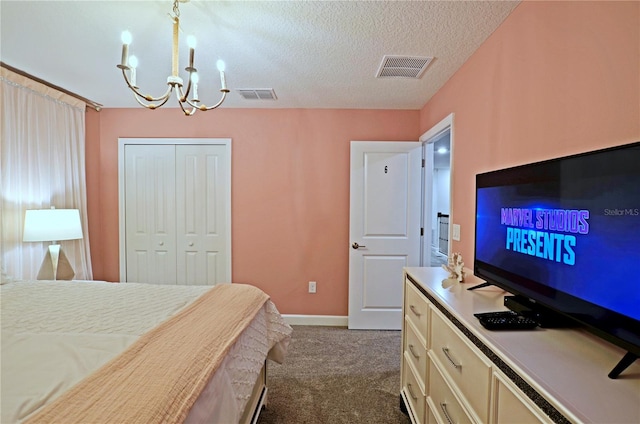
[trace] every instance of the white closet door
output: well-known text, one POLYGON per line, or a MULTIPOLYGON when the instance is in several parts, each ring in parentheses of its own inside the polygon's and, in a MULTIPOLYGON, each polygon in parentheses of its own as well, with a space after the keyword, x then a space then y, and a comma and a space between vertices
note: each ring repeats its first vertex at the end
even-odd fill
POLYGON ((175 147, 171 145, 126 145, 125 150, 125 162, 126 242, 126 280, 130 282, 140 282, 162 284, 176 284, 176 223, 175 206, 176 202, 175 191, 175 147))
POLYGON ((229 178, 227 147, 223 145, 176 145, 176 184, 177 278, 180 284, 199 285, 211 285, 219 283, 230 282, 229 267, 229 232, 226 227, 229 221, 227 215, 230 183, 229 178))

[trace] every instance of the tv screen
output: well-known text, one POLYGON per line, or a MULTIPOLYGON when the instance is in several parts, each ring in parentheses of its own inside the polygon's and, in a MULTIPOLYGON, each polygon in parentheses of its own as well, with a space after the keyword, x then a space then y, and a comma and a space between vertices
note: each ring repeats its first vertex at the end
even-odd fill
POLYGON ((585 326, 594 333, 620 346, 636 355, 640 354, 640 204, 640 141, 632 144, 480 174, 476 175, 476 221, 474 274, 489 282, 569 317, 585 326))

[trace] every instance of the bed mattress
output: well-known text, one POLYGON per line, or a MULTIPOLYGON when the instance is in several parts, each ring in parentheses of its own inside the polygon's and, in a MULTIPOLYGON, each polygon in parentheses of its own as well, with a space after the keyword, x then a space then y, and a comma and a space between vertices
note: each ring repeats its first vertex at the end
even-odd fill
MULTIPOLYGON (((126 283, 33 281, 5 284, 1 286, 2 361, 1 366, 1 423, 21 422, 127 348, 143 334, 184 308, 210 288, 206 286, 172 286, 126 283)), ((190 412, 186 422, 237 422, 251 393, 257 376, 269 352, 273 360, 283 360, 292 330, 284 321, 271 301, 267 301, 231 349, 190 412)))

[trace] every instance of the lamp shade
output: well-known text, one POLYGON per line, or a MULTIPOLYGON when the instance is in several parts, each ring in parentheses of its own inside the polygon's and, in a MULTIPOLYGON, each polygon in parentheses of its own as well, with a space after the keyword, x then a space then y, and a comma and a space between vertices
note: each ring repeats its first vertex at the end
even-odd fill
POLYGON ((41 209, 39 210, 27 210, 25 214, 23 241, 28 242, 58 241, 65 240, 81 239, 83 236, 79 213, 79 209, 41 209))

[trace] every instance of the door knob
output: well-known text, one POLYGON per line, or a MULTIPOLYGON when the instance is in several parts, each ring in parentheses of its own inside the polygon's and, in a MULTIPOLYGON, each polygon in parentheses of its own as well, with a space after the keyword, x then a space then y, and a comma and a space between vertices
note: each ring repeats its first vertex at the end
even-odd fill
POLYGON ((188 244, 189 246, 193 246, 195 244, 193 242, 189 242, 188 244))
POLYGON ((163 240, 162 242, 161 240, 158 244, 161 246, 165 245, 164 244, 163 240))
POLYGON ((357 242, 353 242, 355 243, 352 243, 352 247, 353 249, 357 249, 361 247, 363 248, 367 247, 363 245, 359 245, 357 242))

